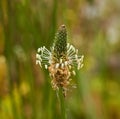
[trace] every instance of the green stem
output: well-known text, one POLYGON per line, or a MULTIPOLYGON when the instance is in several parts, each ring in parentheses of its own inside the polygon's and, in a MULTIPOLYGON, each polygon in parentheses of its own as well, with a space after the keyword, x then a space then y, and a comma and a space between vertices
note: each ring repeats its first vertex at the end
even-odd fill
POLYGON ((65 103, 65 98, 63 94, 63 89, 61 88, 59 88, 58 94, 58 98, 60 106, 61 114, 61 119, 67 119, 66 116, 66 111, 65 106, 66 108, 65 103))

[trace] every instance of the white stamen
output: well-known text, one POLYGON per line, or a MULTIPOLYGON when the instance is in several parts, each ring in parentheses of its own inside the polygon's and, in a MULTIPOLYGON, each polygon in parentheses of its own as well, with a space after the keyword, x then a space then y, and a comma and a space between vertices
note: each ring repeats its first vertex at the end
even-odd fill
POLYGON ((49 68, 47 67, 49 66, 45 65, 45 69, 49 68))
POLYGON ((39 67, 43 67, 41 65, 41 62, 38 60, 36 60, 36 65, 39 64, 41 66, 39 67))
POLYGON ((68 71, 68 78, 71 74, 70 71, 69 73, 68 71))
POLYGON ((70 57, 71 57, 75 55, 75 52, 73 51, 71 51, 66 54, 70 57))
POLYGON ((41 50, 41 48, 38 48, 37 52, 38 50, 38 54, 41 50))
POLYGON ((55 66, 56 70, 59 66, 59 63, 58 62, 55 66))
POLYGON ((74 46, 72 46, 72 49, 75 53, 75 49, 74 46))
POLYGON ((71 44, 68 48, 67 52, 70 52, 71 48, 72 50, 72 46, 71 44))
POLYGON ((68 44, 67 42, 67 49, 70 45, 69 42, 68 44))
POLYGON ((64 63, 66 67, 68 63, 67 62, 66 60, 64 63))
POLYGON ((52 62, 51 58, 48 62, 50 65, 52 62))
POLYGON ((81 58, 82 60, 84 57, 84 55, 82 55, 81 58))
POLYGON ((75 50, 74 46, 70 45, 70 46, 67 50, 67 55, 70 57, 75 55, 76 54, 76 50, 75 50))
POLYGON ((64 68, 64 63, 62 63, 61 66, 61 68, 64 68))
POLYGON ((80 64, 79 62, 77 69, 79 70, 80 68, 80 64))
MULTIPOLYGON (((37 54, 36 55, 36 64, 39 64, 41 68, 43 64, 44 65, 46 70, 47 69, 49 68, 47 67, 53 63, 56 63, 54 68, 56 68, 56 69, 60 67, 61 65, 61 68, 65 68, 63 67, 68 66, 69 70, 75 66, 77 66, 77 68, 78 70, 83 67, 83 64, 82 64, 84 56, 82 54, 81 56, 77 55, 78 53, 78 49, 74 49, 76 48, 74 46, 69 44, 68 42, 67 45, 67 60, 63 62, 63 59, 61 58, 59 59, 59 63, 55 62, 53 58, 52 59, 53 55, 51 52, 50 51, 53 51, 54 51, 54 47, 51 47, 51 50, 49 51, 46 47, 44 46, 40 48, 38 48, 37 52, 39 53, 37 54)), ((72 74, 74 75, 77 73, 74 71, 72 71, 72 74)), ((70 75, 71 75, 71 73, 67 74, 70 75)))
POLYGON ((62 59, 60 59, 60 65, 62 63, 62 59))
POLYGON ((82 63, 80 68, 82 68, 84 65, 82 63))
POLYGON ((75 56, 76 60, 78 57, 76 54, 75 56))
POLYGON ((72 71, 73 75, 76 75, 76 72, 74 70, 72 71))
POLYGON ((38 60, 36 60, 36 65, 39 64, 40 61, 38 60))
POLYGON ((42 60, 40 55, 38 54, 36 54, 36 58, 40 60, 42 60))
POLYGON ((83 56, 78 60, 81 62, 83 62, 83 56))

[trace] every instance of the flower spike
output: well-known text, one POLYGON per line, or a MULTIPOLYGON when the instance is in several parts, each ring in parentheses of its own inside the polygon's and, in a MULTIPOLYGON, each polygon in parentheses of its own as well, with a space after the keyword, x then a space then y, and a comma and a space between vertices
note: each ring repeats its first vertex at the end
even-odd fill
POLYGON ((67 32, 66 27, 65 25, 61 25, 56 34, 55 37, 53 45, 50 51, 44 46, 38 49, 36 56, 36 64, 39 64, 41 68, 44 64, 45 69, 48 69, 51 77, 52 79, 51 83, 54 90, 59 90, 60 86, 63 90, 64 97, 65 95, 66 97, 66 93, 68 89, 68 87, 70 83, 71 79, 70 80, 71 75, 75 75, 77 73, 74 70, 75 66, 78 70, 83 67, 83 64, 82 64, 84 56, 82 55, 78 55, 78 48, 77 50, 74 46, 67 43, 67 32))

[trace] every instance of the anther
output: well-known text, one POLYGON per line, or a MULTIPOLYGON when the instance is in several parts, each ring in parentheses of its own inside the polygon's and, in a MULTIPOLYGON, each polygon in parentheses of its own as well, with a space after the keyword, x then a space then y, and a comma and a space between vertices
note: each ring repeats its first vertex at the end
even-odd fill
POLYGON ((39 64, 41 66, 39 67, 43 67, 41 65, 41 62, 38 60, 36 60, 36 65, 39 64))
POLYGON ((74 70, 72 71, 73 75, 76 75, 76 72, 74 70))
POLYGON ((62 63, 62 59, 60 59, 60 65, 62 63))
POLYGON ((64 63, 66 67, 68 63, 67 62, 66 60, 64 63))
POLYGON ((81 68, 85 65, 81 64, 81 68))
POLYGON ((58 62, 55 66, 56 70, 59 66, 59 63, 58 62))
POLYGON ((64 68, 64 63, 62 63, 61 66, 61 68, 64 68))
POLYGON ((38 48, 37 52, 38 50, 38 54, 41 50, 41 48, 38 48))
POLYGON ((45 69, 49 68, 47 67, 49 66, 45 65, 45 69))
POLYGON ((41 56, 38 54, 36 54, 36 58, 39 59, 41 59, 41 56))

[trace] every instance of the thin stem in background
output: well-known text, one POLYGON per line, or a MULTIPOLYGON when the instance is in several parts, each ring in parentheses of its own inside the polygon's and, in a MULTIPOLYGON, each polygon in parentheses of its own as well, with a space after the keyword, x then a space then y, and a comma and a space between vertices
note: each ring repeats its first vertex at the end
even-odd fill
POLYGON ((95 109, 95 105, 92 98, 90 94, 91 94, 90 91, 89 85, 89 81, 87 77, 83 76, 81 72, 80 71, 76 71, 77 73, 77 79, 79 80, 77 80, 79 92, 80 92, 84 103, 85 103, 85 107, 86 117, 88 119, 96 119, 97 115, 95 114, 97 114, 95 109))

